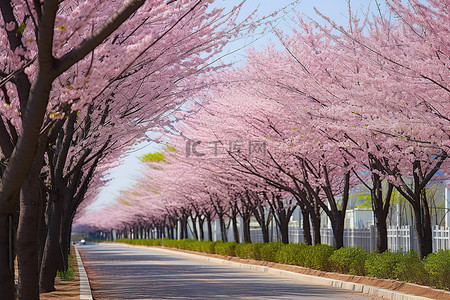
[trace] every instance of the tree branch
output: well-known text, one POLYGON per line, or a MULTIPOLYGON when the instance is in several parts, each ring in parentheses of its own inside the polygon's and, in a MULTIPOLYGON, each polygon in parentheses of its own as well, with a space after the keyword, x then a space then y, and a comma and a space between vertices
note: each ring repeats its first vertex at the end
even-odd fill
POLYGON ((122 24, 138 9, 144 4, 145 0, 133 0, 126 2, 112 15, 105 21, 105 23, 92 33, 92 35, 76 47, 56 61, 55 68, 56 74, 61 74, 83 58, 92 51, 122 24))

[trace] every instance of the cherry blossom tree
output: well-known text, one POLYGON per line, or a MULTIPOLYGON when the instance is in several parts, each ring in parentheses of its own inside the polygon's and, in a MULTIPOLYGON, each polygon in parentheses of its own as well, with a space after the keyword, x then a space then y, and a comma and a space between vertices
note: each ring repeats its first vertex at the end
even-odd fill
MULTIPOLYGON (((171 97, 159 97, 173 88, 186 73, 196 73, 206 71, 207 62, 220 51, 226 40, 233 36, 243 25, 233 24, 238 8, 223 17, 220 9, 207 10, 211 1, 169 1, 156 4, 149 1, 127 1, 123 3, 56 1, 34 2, 30 4, 24 1, 3 1, 1 6, 2 18, 1 36, 4 53, 0 72, 2 92, 2 124, 0 128, 0 141, 6 167, 2 175, 0 195, 2 232, 1 237, 2 241, 10 240, 19 190, 27 176, 38 176, 45 150, 43 146, 39 149, 37 142, 44 145, 63 128, 64 117, 77 112, 102 98, 118 98, 113 92, 128 80, 128 85, 138 77, 142 85, 152 86, 158 96, 154 99, 155 111, 161 111, 162 98, 170 103, 171 97), (155 82, 162 74, 166 74, 166 80, 155 82), (206 50, 211 52, 207 55, 199 55, 206 50), (33 163, 34 172, 28 172, 33 163), (149 64, 152 68, 146 69, 149 64)), ((2 276, 2 294, 9 299, 13 294, 13 271, 11 267, 12 245, 1 250, 2 276)), ((40 220, 39 215, 40 200, 36 200, 38 204, 33 212, 31 188, 39 189, 35 186, 25 185, 30 189, 22 191, 22 202, 21 217, 40 220)), ((36 272, 23 268, 23 274, 31 274, 28 279, 21 280, 20 297, 37 296, 36 272)), ((22 247, 20 239, 34 234, 20 226, 19 245, 19 260, 26 255, 36 258, 36 241, 24 240, 31 247, 22 247)), ((30 259, 33 263, 35 271, 38 259, 30 259)), ((134 109, 143 109, 140 105, 134 103, 134 109)), ((108 107, 107 100, 103 104, 108 107)))

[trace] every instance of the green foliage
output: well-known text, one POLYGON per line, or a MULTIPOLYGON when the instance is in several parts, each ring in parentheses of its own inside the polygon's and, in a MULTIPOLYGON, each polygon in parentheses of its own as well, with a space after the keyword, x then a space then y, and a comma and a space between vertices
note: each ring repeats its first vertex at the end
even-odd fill
POLYGON ((164 161, 165 157, 162 153, 158 152, 153 152, 155 153, 148 153, 143 155, 137 158, 142 162, 159 162, 164 161))
POLYGON ((278 252, 280 249, 284 244, 281 242, 271 242, 269 243, 264 243, 260 249, 261 260, 274 262, 278 262, 277 261, 278 252))
POLYGON ((235 252, 237 257, 242 258, 249 258, 248 255, 249 247, 250 243, 241 243, 235 246, 235 252))
POLYGON ((26 24, 23 22, 17 30, 17 33, 21 35, 22 35, 26 27, 26 24))
POLYGON ((215 250, 215 245, 220 242, 216 241, 200 241, 200 249, 199 251, 212 254, 216 253, 215 250))
POLYGON ((317 244, 319 245, 310 246, 303 250, 304 254, 304 267, 320 270, 324 270, 325 271, 329 270, 329 266, 328 259, 332 255, 334 251, 334 247, 329 245, 321 244, 317 244))
POLYGON ((277 262, 285 264, 289 264, 293 265, 302 266, 304 265, 304 261, 305 255, 307 252, 308 245, 303 243, 299 244, 288 244, 284 245, 279 249, 277 257, 277 262))
POLYGON ((222 243, 216 243, 215 246, 215 253, 220 255, 229 256, 236 256, 235 248, 238 243, 234 241, 230 242, 222 243))
POLYGON ((429 284, 429 277, 428 273, 425 268, 424 264, 420 261, 418 256, 416 252, 413 250, 407 253, 403 253, 400 259, 397 263, 394 269, 394 277, 398 280, 426 285, 429 284))
POLYGON ((424 267, 428 272, 431 285, 436 286, 434 287, 450 290, 450 250, 438 250, 437 252, 429 254, 424 260, 424 267))
POLYGON ((370 253, 365 263, 366 271, 366 275, 379 278, 395 278, 395 274, 394 271, 397 264, 402 258, 402 252, 392 252, 388 250, 382 253, 378 253, 374 252, 370 253))
POLYGON ((236 245, 235 249, 236 255, 237 256, 241 258, 246 258, 250 259, 261 260, 261 248, 263 245, 263 243, 259 242, 255 243, 244 243, 236 245))
POLYGON ((365 262, 368 254, 365 250, 355 247, 346 247, 337 250, 329 257, 329 261, 331 270, 337 272, 347 274, 358 275, 362 276, 365 275, 365 262))
POLYGON ((67 270, 63 272, 59 271, 57 273, 57 277, 61 278, 62 281, 73 281, 74 279, 75 274, 75 270, 71 263, 68 264, 68 268, 67 270))

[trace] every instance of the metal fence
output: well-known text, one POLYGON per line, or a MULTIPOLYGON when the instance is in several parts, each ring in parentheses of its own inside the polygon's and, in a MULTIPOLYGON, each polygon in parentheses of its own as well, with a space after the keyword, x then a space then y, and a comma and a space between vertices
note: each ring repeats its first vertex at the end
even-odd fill
MULTIPOLYGON (((409 226, 388 227, 388 249, 392 251, 404 251, 417 250, 417 240, 414 228, 409 226)), ((376 250, 376 229, 374 225, 367 229, 346 229, 344 232, 344 247, 358 247, 370 252, 376 250)), ((433 251, 440 249, 446 250, 450 249, 450 228, 446 227, 434 226, 432 231, 433 237, 433 251)), ((303 228, 293 227, 289 227, 289 241, 292 243, 304 243, 303 228)), ((321 242, 325 244, 334 245, 334 240, 332 230, 328 228, 321 228, 321 242)), ((260 229, 251 229, 251 238, 252 242, 263 242, 262 233, 260 229)), ((278 241, 282 239, 276 229, 269 231, 269 237, 270 241, 278 241)))

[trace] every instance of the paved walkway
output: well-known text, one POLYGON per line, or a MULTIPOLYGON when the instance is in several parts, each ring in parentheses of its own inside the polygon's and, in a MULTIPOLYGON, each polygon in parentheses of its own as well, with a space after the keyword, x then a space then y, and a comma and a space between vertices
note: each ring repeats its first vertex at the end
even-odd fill
POLYGON ((132 248, 122 245, 103 244, 82 246, 78 248, 83 258, 83 262, 87 269, 93 292, 94 299, 248 299, 380 299, 376 297, 350 292, 336 288, 312 285, 307 282, 226 266, 166 252, 151 248, 147 249, 132 248))

